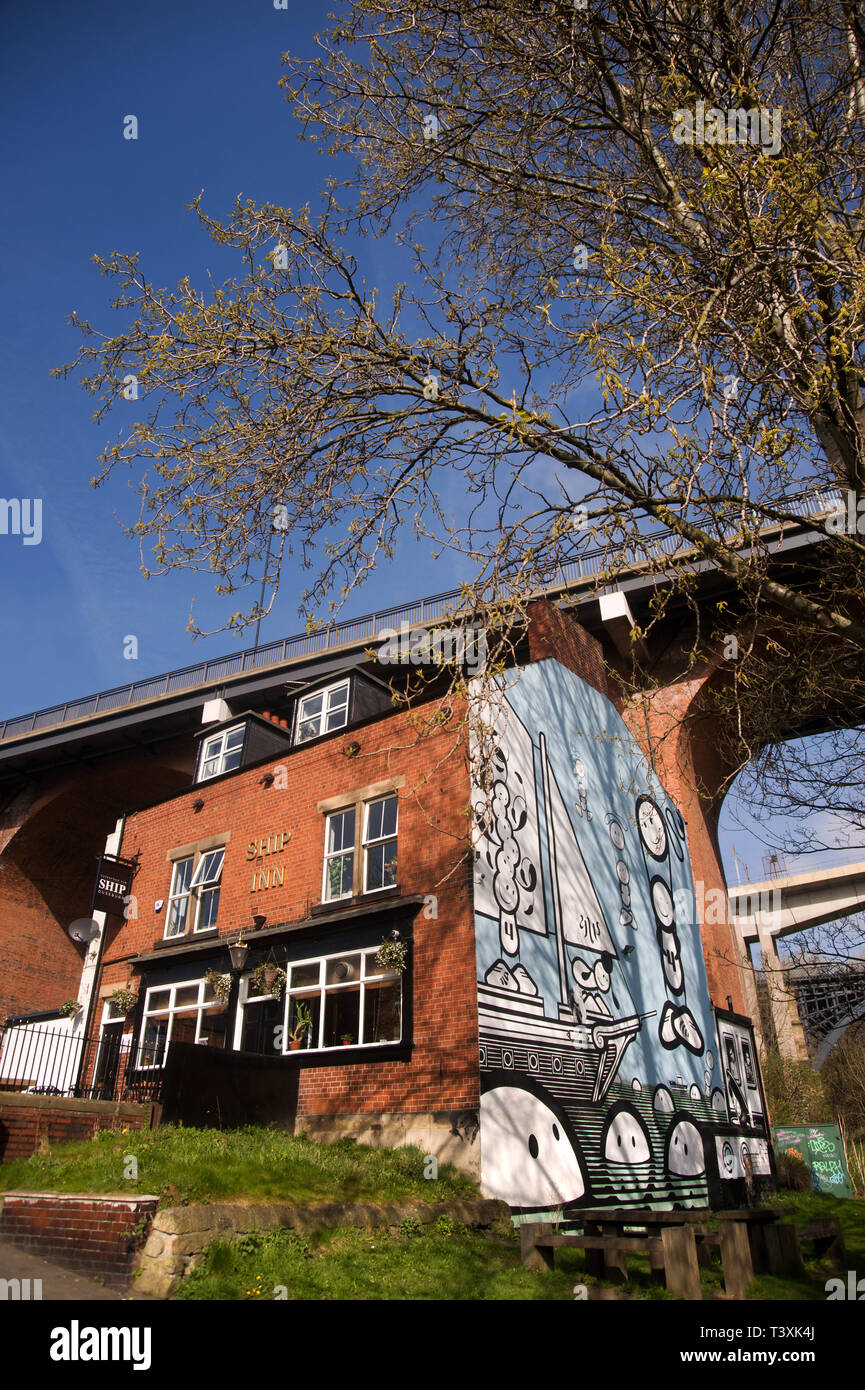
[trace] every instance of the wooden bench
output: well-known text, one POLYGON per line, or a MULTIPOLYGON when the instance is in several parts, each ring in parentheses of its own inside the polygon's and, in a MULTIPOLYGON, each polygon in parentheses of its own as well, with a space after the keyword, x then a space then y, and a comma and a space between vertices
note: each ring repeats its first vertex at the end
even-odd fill
MULTIPOLYGON (((551 1223, 524 1223, 520 1228, 522 1259, 529 1269, 553 1269, 555 1248, 570 1247, 586 1249, 587 1272, 615 1283, 628 1282, 627 1252, 637 1251, 649 1253, 653 1277, 664 1282, 669 1290, 681 1298, 702 1299, 698 1266, 711 1264, 710 1248, 719 1247, 726 1294, 735 1299, 743 1299, 756 1271, 784 1274, 803 1272, 796 1229, 779 1218, 790 1214, 791 1208, 754 1208, 714 1212, 707 1210, 669 1211, 638 1210, 626 1211, 583 1209, 569 1218, 566 1229, 554 1228, 551 1223), (713 1218, 718 1220, 717 1230, 706 1224, 713 1218)), ((812 1224, 812 1238, 829 1250, 840 1237, 837 1220, 812 1224)))
MULTIPOLYGON (((693 1223, 680 1220, 668 1225, 656 1219, 652 1224, 660 1227, 659 1235, 641 1235, 625 1234, 621 1227, 643 1225, 633 1214, 606 1215, 603 1224, 617 1228, 600 1233, 555 1232, 551 1223, 523 1223, 520 1228, 521 1254, 526 1267, 536 1269, 553 1269, 556 1248, 581 1248, 587 1251, 587 1268, 590 1273, 617 1283, 628 1282, 627 1251, 649 1253, 654 1277, 662 1277, 669 1291, 682 1298, 702 1299, 693 1223)), ((672 1213, 654 1213, 654 1218, 681 1215, 672 1213)))

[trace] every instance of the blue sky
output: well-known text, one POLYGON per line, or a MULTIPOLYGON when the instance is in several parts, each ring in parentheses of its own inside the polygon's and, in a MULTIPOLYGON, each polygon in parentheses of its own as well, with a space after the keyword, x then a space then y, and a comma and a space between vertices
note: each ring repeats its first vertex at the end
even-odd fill
MULTIPOLYGON (((0 714, 8 716, 197 661, 233 648, 227 633, 194 642, 185 631, 192 599, 200 626, 214 629, 247 598, 218 600, 207 576, 184 574, 147 581, 140 573, 137 546, 123 537, 116 518, 135 522, 138 504, 125 473, 97 491, 88 486, 103 445, 116 434, 115 418, 98 427, 89 420, 93 404, 74 379, 54 381, 49 370, 74 357, 81 335, 64 321, 73 309, 104 331, 117 331, 124 319, 107 307, 112 288, 89 259, 115 250, 140 251, 145 272, 158 284, 171 285, 187 273, 200 284, 208 267, 221 279, 227 268, 186 204, 204 188, 206 210, 222 217, 237 194, 296 206, 314 199, 330 164, 295 138, 295 124, 278 85, 283 50, 312 55, 314 33, 324 27, 328 6, 292 0, 290 11, 275 11, 269 0, 185 0, 181 6, 156 0, 128 12, 105 0, 52 8, 50 22, 39 8, 18 7, 7 20, 3 61, 5 206, 2 216, 3 259, 7 274, 0 427, 0 497, 42 498, 42 543, 26 546, 20 536, 0 535, 0 582, 7 600, 1 617, 4 652, 0 714), (138 116, 139 139, 123 139, 123 117, 138 116), (125 636, 138 637, 138 661, 123 658, 125 636)), ((350 611, 367 611, 458 583, 456 571, 411 557, 371 580, 350 611)), ((297 598, 306 581, 300 574, 289 580, 262 630, 262 640, 298 631, 297 598)))
MULTIPOLYGON (((74 5, 10 7, 5 16, 2 59, 4 207, 0 229, 6 281, 0 405, 0 497, 42 500, 42 543, 25 546, 22 536, 0 535, 2 670, 0 717, 7 717, 192 663, 233 648, 226 633, 193 642, 186 630, 192 600, 201 627, 216 628, 243 600, 217 599, 207 576, 184 574, 147 580, 140 574, 137 547, 123 537, 117 518, 135 521, 138 505, 124 474, 97 491, 88 486, 102 448, 115 434, 115 422, 91 423, 92 403, 74 379, 53 380, 50 370, 75 356, 80 334, 65 322, 73 310, 108 333, 123 321, 107 307, 112 288, 91 262, 92 254, 139 250, 146 273, 158 284, 171 285, 187 273, 199 285, 208 266, 222 279, 215 247, 185 205, 203 189, 206 211, 220 218, 237 195, 294 206, 312 201, 332 165, 295 138, 295 124, 278 85, 283 50, 312 57, 314 33, 325 28, 329 5, 293 0, 285 12, 266 0, 156 0, 129 9, 106 0, 80 0, 74 5), (123 119, 138 116, 139 139, 123 139, 123 119), (124 659, 124 639, 131 634, 138 640, 138 660, 124 659)), ((452 558, 439 560, 409 539, 389 566, 379 570, 345 611, 355 614, 454 587, 461 577, 452 558)), ((290 575, 261 633, 263 641, 299 631, 298 596, 308 580, 290 575)), ((758 878, 763 847, 744 831, 735 831, 736 850, 758 878)), ((372 278, 383 272, 384 247, 367 245, 372 278)))

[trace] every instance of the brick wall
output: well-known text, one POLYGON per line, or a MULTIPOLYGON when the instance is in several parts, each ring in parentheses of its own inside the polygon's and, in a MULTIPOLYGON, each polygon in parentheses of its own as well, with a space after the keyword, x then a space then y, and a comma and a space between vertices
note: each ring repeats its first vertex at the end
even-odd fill
POLYGON ((83 1100, 0 1092, 0 1161, 7 1162, 32 1155, 43 1143, 58 1144, 89 1138, 101 1129, 137 1129, 153 1127, 154 1106, 83 1100))
POLYGON ((528 606, 528 636, 530 657, 532 661, 554 658, 602 694, 609 697, 607 672, 600 643, 569 615, 546 600, 537 600, 528 606))
POLYGON ((0 1215, 0 1237, 25 1250, 93 1278, 98 1277, 114 1287, 124 1287, 130 1279, 138 1253, 145 1241, 158 1203, 157 1196, 124 1197, 22 1192, 5 1194, 0 1215))
POLYGON ((5 965, 0 975, 0 1023, 10 1016, 53 1009, 78 993, 85 950, 70 939, 67 928, 78 918, 89 918, 97 859, 117 819, 130 805, 162 796, 188 781, 193 759, 192 739, 160 745, 158 759, 145 752, 128 752, 94 766, 48 772, 0 809, 0 947, 5 965))

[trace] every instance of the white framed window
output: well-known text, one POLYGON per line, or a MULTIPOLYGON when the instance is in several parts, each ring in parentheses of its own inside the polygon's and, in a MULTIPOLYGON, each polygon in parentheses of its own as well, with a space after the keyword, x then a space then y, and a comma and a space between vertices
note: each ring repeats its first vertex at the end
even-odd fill
MULTIPOLYGON (((402 973, 381 969, 375 964, 376 948, 287 963, 286 988, 282 1008, 282 1052, 287 1055, 296 1050, 306 1053, 333 1049, 392 1044, 402 1038, 402 973), (298 1031, 299 1007, 311 1018, 311 1026, 300 1033, 300 1049, 291 1048, 292 1034, 298 1031)), ((270 996, 255 997, 245 994, 244 1010, 273 1009, 270 996)), ((246 1036, 253 1037, 253 1029, 249 1026, 246 1036)), ((266 1048, 270 1050, 270 1036, 266 1048)))
POLYGON ((190 885, 194 864, 192 856, 174 862, 168 902, 165 931, 165 939, 184 934, 187 928, 190 902, 190 885))
POLYGON ((330 813, 326 822, 322 901, 339 901, 364 893, 385 891, 397 886, 397 869, 398 796, 390 795, 365 802, 361 801, 330 813))
POLYGON ((210 984, 204 978, 170 985, 148 988, 146 995, 141 1035, 135 1065, 138 1070, 157 1069, 164 1065, 167 1047, 170 1042, 187 1042, 224 1048, 226 1044, 228 1005, 216 997, 210 984))
POLYGON ((395 886, 397 881, 397 837, 398 797, 392 796, 367 803, 365 809, 363 843, 364 859, 364 892, 380 891, 395 886))
POLYGON ((354 889, 355 839, 356 810, 352 807, 332 814, 327 818, 323 892, 323 901, 332 901, 352 896, 354 889))
POLYGON ((240 765, 246 725, 241 724, 204 740, 200 756, 198 782, 235 770, 240 765))
POLYGON ((224 848, 219 848, 203 853, 193 874, 190 884, 190 893, 197 896, 194 931, 203 931, 216 926, 220 893, 221 877, 224 859, 224 848))
POLYGON ((201 853, 196 865, 194 856, 174 861, 164 936, 166 940, 190 932, 200 932, 216 927, 217 923, 222 869, 224 861, 225 847, 219 847, 201 853))
POLYGON ((346 725, 348 718, 349 682, 344 681, 299 699, 296 735, 296 744, 305 742, 346 725))

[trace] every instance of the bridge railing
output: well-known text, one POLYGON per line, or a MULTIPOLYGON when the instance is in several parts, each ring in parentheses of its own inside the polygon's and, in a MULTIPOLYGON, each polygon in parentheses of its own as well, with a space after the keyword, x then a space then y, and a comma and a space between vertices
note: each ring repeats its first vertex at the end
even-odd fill
MULTIPOLYGON (((280 665, 296 657, 309 656, 342 645, 376 638, 382 629, 434 622, 458 607, 463 593, 457 589, 355 618, 343 620, 314 632, 298 634, 226 656, 208 660, 143 680, 0 722, 0 742, 97 715, 111 712, 202 685, 214 684, 259 668, 280 665)), ((610 547, 599 547, 550 571, 545 587, 550 590, 575 586, 603 571, 612 554, 610 547)), ((675 553, 687 553, 692 547, 675 532, 666 529, 646 536, 646 546, 625 550, 625 567, 675 553)), ((843 502, 839 488, 790 495, 779 504, 794 514, 806 517, 829 513, 843 502)), ((616 569, 622 569, 623 550, 616 550, 616 569)), ((726 534, 733 535, 738 527, 732 524, 726 534)))

